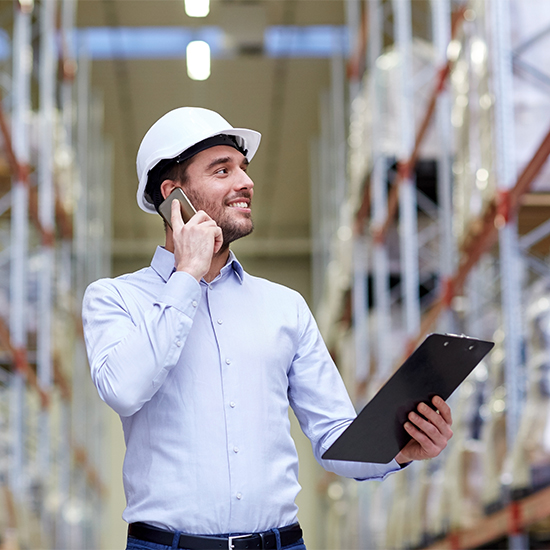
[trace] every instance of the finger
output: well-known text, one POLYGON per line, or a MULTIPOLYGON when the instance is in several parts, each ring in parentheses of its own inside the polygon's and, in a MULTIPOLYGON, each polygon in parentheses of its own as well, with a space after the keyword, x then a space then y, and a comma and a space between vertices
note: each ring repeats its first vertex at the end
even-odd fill
POLYGON ((450 425, 445 419, 440 412, 434 410, 423 402, 418 406, 418 410, 422 416, 423 416, 431 423, 436 426, 439 431, 446 437, 449 438, 452 436, 452 432, 450 428, 450 425))
POLYGON ((439 413, 431 407, 424 403, 420 403, 417 408, 417 411, 427 420, 438 427, 442 431, 446 428, 447 424, 444 419, 439 413))
POLYGON ((180 232, 184 225, 183 219, 181 213, 181 207, 179 202, 177 199, 173 199, 171 205, 171 223, 173 232, 180 232))
POLYGON ((443 418, 448 425, 452 425, 452 414, 451 409, 447 403, 439 396, 435 396, 432 400, 433 405, 436 407, 443 418))
POLYGON ((446 446, 446 442, 438 445, 421 430, 414 425, 410 422, 406 422, 404 426, 406 430, 413 439, 419 444, 426 456, 432 458, 438 455, 446 446))
POLYGON ((412 411, 409 416, 409 420, 420 430, 436 444, 445 446, 447 441, 449 440, 452 435, 452 431, 448 428, 447 424, 443 422, 443 420, 439 418, 440 425, 432 422, 412 411))
POLYGON ((409 415, 409 420, 414 426, 425 434, 433 441, 441 438, 442 434, 438 427, 431 422, 426 419, 422 416, 413 411, 409 415))
POLYGON ((441 437, 435 440, 430 437, 421 429, 410 422, 407 422, 406 428, 408 433, 419 446, 426 457, 431 458, 438 456, 447 446, 448 440, 441 437))
POLYGON ((190 218, 186 224, 187 225, 196 225, 200 223, 208 222, 209 221, 213 221, 207 213, 202 210, 199 210, 190 218))

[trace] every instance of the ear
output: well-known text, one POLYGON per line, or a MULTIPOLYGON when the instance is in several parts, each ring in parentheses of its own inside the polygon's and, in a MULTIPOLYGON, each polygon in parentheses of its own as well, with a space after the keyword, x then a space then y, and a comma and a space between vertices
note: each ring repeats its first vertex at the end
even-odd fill
POLYGON ((168 179, 163 181, 160 187, 161 193, 164 199, 166 199, 175 188, 180 186, 174 181, 168 179))

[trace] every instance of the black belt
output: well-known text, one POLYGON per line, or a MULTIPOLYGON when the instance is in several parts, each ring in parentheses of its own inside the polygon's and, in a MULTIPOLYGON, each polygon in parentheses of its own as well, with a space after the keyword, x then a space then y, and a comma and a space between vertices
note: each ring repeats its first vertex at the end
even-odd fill
MULTIPOLYGON (((191 550, 213 550, 222 549, 226 550, 241 549, 275 549, 277 545, 275 532, 271 531, 266 532, 236 536, 223 537, 180 534, 178 548, 183 548, 191 550)), ((143 522, 129 524, 128 533, 130 537, 171 547, 175 533, 150 526, 143 522)), ((295 543, 302 538, 302 530, 298 523, 279 529, 281 546, 287 546, 295 543)))

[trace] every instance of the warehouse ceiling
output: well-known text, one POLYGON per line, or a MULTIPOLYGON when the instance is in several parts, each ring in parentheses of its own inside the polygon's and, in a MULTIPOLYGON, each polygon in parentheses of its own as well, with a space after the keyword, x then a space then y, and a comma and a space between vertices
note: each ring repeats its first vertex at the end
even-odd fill
POLYGON ((114 160, 113 225, 113 271, 117 274, 147 264, 156 244, 164 242, 161 218, 143 213, 136 205, 135 156, 140 140, 151 124, 169 110, 186 104, 218 110, 232 125, 256 129, 263 134, 262 144, 249 172, 256 183, 253 210, 255 229, 254 234, 233 247, 242 259, 267 258, 278 261, 291 259, 304 261, 309 258, 310 185, 309 166, 310 140, 319 133, 319 97, 330 85, 330 58, 268 57, 254 41, 268 27, 276 25, 344 25, 344 0, 211 0, 211 12, 205 19, 186 17, 182 0, 79 0, 77 27, 188 27, 213 26, 221 28, 232 47, 231 53, 213 59, 210 79, 203 81, 192 81, 187 75, 184 57, 137 59, 93 59, 91 70, 92 87, 103 102, 105 111, 104 128, 113 143, 114 160))

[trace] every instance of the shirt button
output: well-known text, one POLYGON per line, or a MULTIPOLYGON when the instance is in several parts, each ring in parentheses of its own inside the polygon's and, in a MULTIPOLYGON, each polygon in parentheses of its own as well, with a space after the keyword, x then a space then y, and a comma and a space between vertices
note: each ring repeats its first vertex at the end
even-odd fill
POLYGON ((177 347, 181 347, 182 345, 182 343, 179 339, 177 342, 176 340, 176 345, 177 347))
POLYGON ((236 498, 239 500, 243 499, 242 498, 242 494, 240 492, 236 494, 236 498))
POLYGON ((193 300, 192 302, 192 306, 195 307, 197 307, 198 304, 196 300, 193 300))
POLYGON ((231 401, 233 402, 230 402, 230 406, 231 408, 235 408, 236 405, 235 402, 231 401))
POLYGON ((220 326, 223 322, 223 321, 222 319, 218 319, 217 322, 220 326))
POLYGON ((238 447, 234 447, 233 449, 234 453, 238 453, 239 451, 238 447))
POLYGON ((228 358, 227 357, 225 361, 227 365, 230 365, 231 364, 231 360, 228 358))

